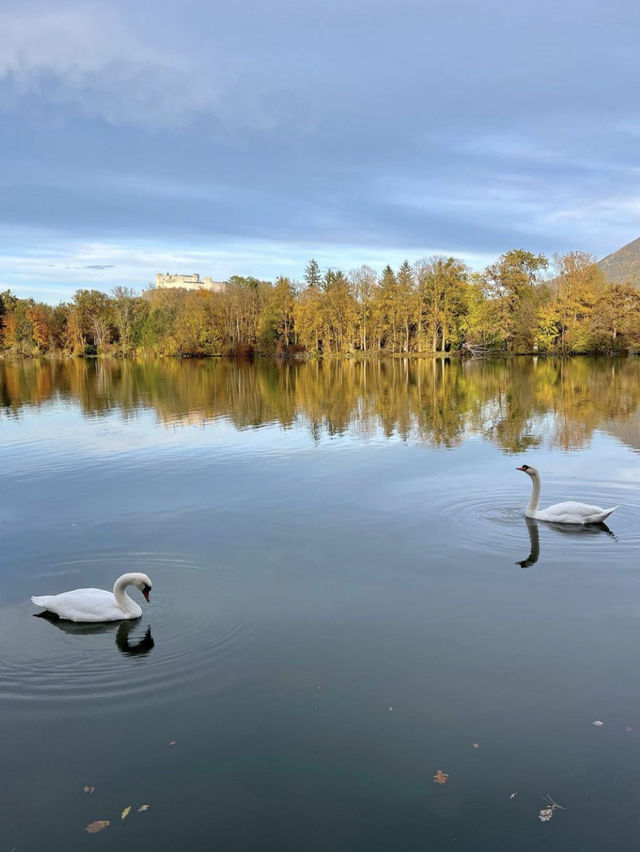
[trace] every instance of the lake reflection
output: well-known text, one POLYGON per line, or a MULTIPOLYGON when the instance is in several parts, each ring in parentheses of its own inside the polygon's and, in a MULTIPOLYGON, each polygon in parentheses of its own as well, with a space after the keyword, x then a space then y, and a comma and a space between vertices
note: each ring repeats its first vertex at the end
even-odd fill
POLYGON ((85 416, 100 416, 114 410, 129 418, 141 409, 152 409, 165 426, 205 424, 225 417, 237 430, 277 423, 285 427, 303 424, 313 436, 353 433, 360 439, 380 433, 451 448, 473 435, 489 439, 505 451, 519 453, 539 446, 546 435, 551 446, 572 450, 586 445, 596 429, 605 429, 640 450, 640 360, 519 358, 502 361, 387 360, 296 363, 267 361, 251 364, 226 360, 129 362, 115 361, 26 361, 0 364, 0 402, 8 416, 18 416, 28 406, 45 406, 60 400, 77 404, 85 416))
POLYGON ((516 359, 497 362, 389 361, 298 363, 51 361, 0 364, 0 716, 5 784, 0 802, 0 852, 87 849, 163 852, 217 848, 239 852, 355 852, 487 850, 528 852, 635 848, 640 767, 640 523, 640 361, 516 359), (144 571, 153 581, 153 599, 136 622, 83 627, 37 617, 29 596, 91 586, 109 589, 124 571, 144 571), (570 498, 619 508, 601 528, 559 528, 523 518, 531 487, 515 468, 525 460, 543 474, 542 506, 570 498), (547 793, 564 808, 546 825, 536 818, 547 793), (83 829, 97 819, 111 822, 96 839, 83 829), (443 787, 433 781, 437 769, 450 776, 443 787))

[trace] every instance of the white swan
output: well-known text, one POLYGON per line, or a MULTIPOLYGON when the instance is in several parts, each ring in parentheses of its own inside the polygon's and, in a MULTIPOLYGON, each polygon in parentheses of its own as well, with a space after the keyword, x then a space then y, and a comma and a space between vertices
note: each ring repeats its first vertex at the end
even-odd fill
POLYGON ((526 517, 544 521, 567 524, 590 524, 603 522, 618 506, 606 509, 597 506, 571 501, 559 503, 539 511, 538 507, 541 485, 539 472, 534 467, 524 464, 516 469, 524 472, 532 479, 532 494, 525 512, 526 517))
POLYGON ((139 618, 142 613, 141 607, 126 594, 125 590, 128 585, 136 586, 148 602, 152 584, 148 576, 142 573, 126 573, 116 580, 112 592, 94 588, 77 589, 56 595, 34 596, 30 598, 33 603, 64 619, 76 622, 105 622, 139 618))

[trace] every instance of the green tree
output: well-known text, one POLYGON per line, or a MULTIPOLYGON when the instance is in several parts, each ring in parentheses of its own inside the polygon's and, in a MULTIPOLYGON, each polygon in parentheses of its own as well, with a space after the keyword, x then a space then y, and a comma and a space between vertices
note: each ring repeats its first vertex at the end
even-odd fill
POLYGON ((320 287, 322 284, 322 277, 319 265, 315 259, 311 259, 305 268, 303 279, 309 287, 320 287))

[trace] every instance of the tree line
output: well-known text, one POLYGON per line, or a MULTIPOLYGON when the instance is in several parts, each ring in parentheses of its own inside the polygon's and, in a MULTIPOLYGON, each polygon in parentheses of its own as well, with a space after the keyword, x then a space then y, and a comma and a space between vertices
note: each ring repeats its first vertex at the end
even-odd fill
POLYGON ((407 260, 396 271, 388 264, 380 275, 367 265, 347 273, 332 268, 322 272, 316 260, 310 260, 299 283, 282 276, 273 282, 232 275, 222 292, 151 288, 138 295, 129 287, 116 286, 109 295, 99 290, 79 289, 70 302, 54 306, 15 296, 9 291, 0 294, 0 352, 31 357, 49 353, 76 356, 107 355, 147 355, 192 356, 227 355, 436 354, 478 347, 487 352, 612 353, 640 348, 640 291, 628 283, 607 283, 592 256, 576 251, 555 257, 552 266, 544 255, 517 249, 508 251, 481 272, 471 272, 459 258, 436 256, 410 264, 407 260))

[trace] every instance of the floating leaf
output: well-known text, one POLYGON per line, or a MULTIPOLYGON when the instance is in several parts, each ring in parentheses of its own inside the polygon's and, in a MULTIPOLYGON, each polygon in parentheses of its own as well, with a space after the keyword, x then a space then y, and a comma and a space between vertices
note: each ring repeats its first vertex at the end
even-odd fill
POLYGON ((449 776, 440 769, 439 768, 434 776, 434 782, 442 785, 446 784, 449 776))
POLYGON ((517 792, 512 792, 509 797, 510 800, 514 799, 518 794, 517 792))
POLYGON ((131 811, 131 806, 126 806, 121 813, 121 819, 124 821, 131 811))
POLYGON ((110 820, 100 820, 90 823, 85 829, 86 833, 94 834, 99 832, 107 828, 110 824, 110 820))
POLYGON ((632 732, 633 729, 632 726, 626 726, 625 729, 626 732, 632 732))
POLYGON ((479 748, 479 744, 474 742, 472 745, 474 749, 478 749, 479 748))
POLYGON ((86 794, 91 794, 94 792, 95 788, 94 786, 85 785, 83 788, 83 792, 88 793, 86 794))
POLYGON ((542 822, 546 822, 550 820, 557 809, 565 810, 565 808, 554 801, 548 793, 542 798, 547 802, 547 806, 539 811, 538 817, 542 822))
POLYGON ((169 742, 169 746, 172 747, 176 745, 176 741, 174 740, 173 740, 169 742))
POLYGON ((150 806, 149 804, 142 804, 137 810, 138 813, 144 812, 148 810, 150 806))
POLYGON ((388 709, 389 712, 392 712, 393 710, 393 706, 389 706, 388 709))
POLYGON ((597 720, 592 722, 592 724, 597 727, 603 727, 605 723, 599 720, 597 720))

